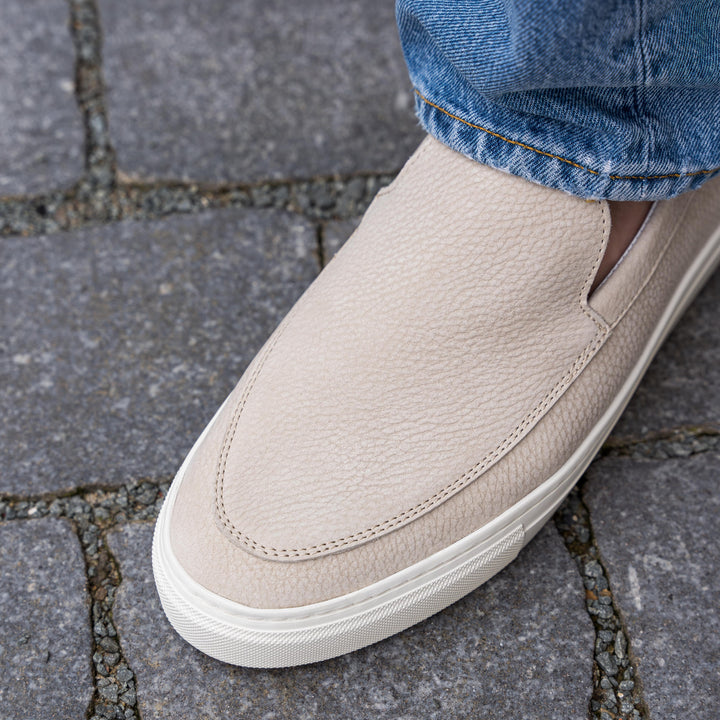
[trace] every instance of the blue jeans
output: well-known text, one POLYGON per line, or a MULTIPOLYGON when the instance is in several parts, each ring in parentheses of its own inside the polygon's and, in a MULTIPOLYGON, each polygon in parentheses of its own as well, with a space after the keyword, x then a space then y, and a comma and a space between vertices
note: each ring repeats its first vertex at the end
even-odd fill
POLYGON ((426 130, 447 145, 476 160, 527 179, 584 197, 623 200, 645 200, 667 198, 697 187, 720 170, 720 0, 397 0, 396 9, 400 36, 415 91, 418 116, 426 130))

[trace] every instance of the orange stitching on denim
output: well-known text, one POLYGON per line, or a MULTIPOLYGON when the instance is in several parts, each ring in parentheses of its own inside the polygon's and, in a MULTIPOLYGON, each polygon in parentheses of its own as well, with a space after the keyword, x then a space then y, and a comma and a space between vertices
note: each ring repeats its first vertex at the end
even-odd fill
MULTIPOLYGON (((471 123, 464 119, 451 113, 423 96, 418 90, 414 89, 415 94, 425 103, 451 118, 460 122, 471 128, 479 130, 511 144, 519 146, 544 156, 559 160, 572 166, 595 175, 602 175, 599 171, 593 170, 560 156, 546 152, 534 147, 515 140, 510 139, 500 134, 479 125, 471 123)), ((709 170, 701 170, 684 173, 671 173, 663 175, 643 176, 632 176, 610 175, 606 176, 611 180, 648 180, 686 177, 717 172, 720 166, 709 170)))
POLYGON ((539 154, 556 159, 596 175, 600 173, 583 166, 565 158, 546 152, 526 144, 510 139, 479 125, 473 124, 449 112, 443 108, 427 99, 416 89, 414 91, 422 101, 438 110, 451 118, 456 120, 472 128, 480 130, 490 135, 512 144, 531 150, 539 154))
POLYGON ((709 174, 719 171, 720 167, 719 167, 708 170, 701 170, 684 173, 671 173, 662 175, 642 176, 621 176, 613 175, 607 176, 612 180, 646 180, 672 178, 678 178, 703 174, 709 174))

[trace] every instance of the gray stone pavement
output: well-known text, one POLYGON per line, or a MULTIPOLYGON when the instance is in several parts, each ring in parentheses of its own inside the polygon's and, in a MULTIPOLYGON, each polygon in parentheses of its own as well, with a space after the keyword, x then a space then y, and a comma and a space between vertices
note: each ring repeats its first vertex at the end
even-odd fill
POLYGON ((68 24, 68 12, 65 0, 45 0, 29 3, 24 0, 4 0, 0 25, 0 158, 0 196, 34 193, 49 187, 68 185, 81 177, 83 166, 83 130, 81 116, 74 98, 74 56, 68 24))
POLYGON ((126 658, 137 674, 139 708, 144 720, 171 717, 181 720, 197 718, 271 717, 292 720, 299 718, 434 718, 583 717, 591 689, 592 657, 584 650, 593 644, 593 630, 577 588, 577 572, 556 531, 549 525, 508 569, 471 595, 421 624, 383 642, 344 657, 304 667, 270 671, 231 668, 200 653, 179 638, 167 624, 155 592, 150 568, 151 526, 130 525, 110 536, 110 545, 121 567, 123 582, 116 599, 114 614, 119 634, 124 640, 126 658), (188 681, 177 683, 177 669, 181 666, 188 681))
POLYGON ((720 617, 718 613, 720 549, 720 453, 663 461, 646 460, 633 462, 617 458, 603 458, 589 470, 586 497, 598 543, 603 551, 614 593, 623 611, 643 682, 645 698, 651 708, 662 708, 661 717, 671 720, 706 716, 711 708, 720 708, 720 617))
POLYGON ((0 525, 0 706, 0 716, 5 720, 23 720, 36 717, 83 717, 93 693, 93 684, 90 671, 91 635, 88 623, 88 600, 85 590, 85 570, 79 542, 69 523, 52 517, 0 525))
POLYGON ((414 116, 414 102, 395 27, 392 0, 345 0, 341 10, 335 0, 306 0, 301 3, 270 0, 188 2, 132 0, 100 0, 105 26, 109 114, 121 169, 134 176, 167 177, 209 181, 256 180, 366 171, 395 171, 423 137, 414 116))
POLYGON ((249 671, 225 666, 197 653, 174 634, 158 608, 148 556, 152 526, 181 458, 272 328, 350 233, 378 187, 388 182, 418 140, 389 1, 347 3, 342 12, 329 0, 307 3, 162 2, 85 0, 10 1, 2 28, 5 73, 0 75, 0 150, 6 160, 0 185, 0 541, 0 718, 419 718, 628 719, 708 717, 718 704, 718 478, 720 474, 720 371, 718 367, 720 275, 714 277, 667 341, 609 442, 553 520, 507 570, 448 610, 387 641, 327 663, 284 671, 249 671))
POLYGON ((4 467, 3 490, 18 493, 56 492, 93 484, 118 484, 136 478, 169 476, 271 331, 318 272, 316 229, 299 215, 270 210, 227 209, 148 222, 127 222, 52 236, 5 239, 0 245, 0 322, 4 359, 1 368, 0 414, 6 419, 0 430, 0 463, 4 467))

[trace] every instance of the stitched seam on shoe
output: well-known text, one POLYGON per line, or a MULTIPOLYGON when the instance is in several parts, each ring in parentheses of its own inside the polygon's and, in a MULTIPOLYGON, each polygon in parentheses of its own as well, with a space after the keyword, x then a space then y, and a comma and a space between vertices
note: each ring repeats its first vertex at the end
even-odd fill
POLYGON ((595 261, 580 291, 580 306, 584 314, 593 321, 600 330, 604 332, 608 331, 609 325, 603 317, 602 323, 597 313, 588 305, 588 296, 589 292, 605 253, 609 232, 608 222, 609 208, 606 202, 601 203, 601 212, 602 226, 601 239, 595 261))
POLYGON ((647 274, 643 282, 623 308, 612 325, 613 329, 619 323, 642 292, 655 274, 662 260, 665 256, 674 238, 692 203, 692 198, 688 197, 682 210, 678 217, 674 226, 651 268, 647 274))
POLYGON ((226 434, 218 470, 220 474, 216 497, 216 509, 223 525, 232 536, 251 549, 269 557, 306 558, 359 543, 404 523, 440 504, 447 498, 471 483, 519 439, 524 431, 537 417, 541 415, 581 371, 607 337, 608 329, 595 321, 601 331, 580 353, 562 378, 498 446, 456 480, 421 503, 387 520, 347 536, 301 548, 286 549, 263 545, 237 529, 228 516, 224 504, 223 490, 227 456, 235 434, 242 410, 264 364, 282 334, 280 329, 250 379, 233 415, 231 426, 226 434))
POLYGON ((447 498, 472 482, 519 439, 526 428, 550 405, 581 371, 587 361, 603 343, 609 332, 609 325, 592 312, 587 303, 587 294, 603 257, 608 229, 608 204, 601 204, 602 233, 596 257, 580 289, 579 296, 580 309, 595 325, 599 332, 577 357, 563 377, 497 447, 452 483, 417 505, 371 527, 344 537, 301 548, 278 548, 264 545, 237 529, 227 513, 224 501, 224 479, 230 449, 232 445, 242 412, 264 365, 287 327, 290 319, 298 305, 296 304, 277 330, 274 338, 257 364, 234 410, 230 425, 224 439, 216 476, 216 511, 223 525, 232 536, 251 549, 269 557, 306 558, 359 543, 411 520, 418 515, 440 504, 447 498))
MULTIPOLYGON (((276 331, 275 336, 267 347, 263 355, 259 360, 233 412, 229 427, 225 434, 216 471, 215 506, 216 511, 224 526, 230 530, 233 534, 237 533, 227 513, 224 502, 224 485, 225 473, 230 449, 232 445, 241 414, 245 406, 260 373, 275 346, 284 332, 297 304, 289 312, 281 326, 276 331)), ((254 542, 249 538, 250 542, 254 542)))
POLYGON ((481 131, 506 142, 532 151, 538 154, 555 159, 592 174, 609 178, 611 180, 646 180, 678 178, 714 173, 720 170, 720 166, 706 170, 700 170, 683 173, 672 173, 657 175, 605 175, 599 171, 587 167, 561 156, 550 153, 530 145, 506 137, 496 132, 484 127, 470 122, 450 112, 422 95, 418 90, 414 89, 415 94, 424 102, 452 119, 458 121, 471 128, 481 131))

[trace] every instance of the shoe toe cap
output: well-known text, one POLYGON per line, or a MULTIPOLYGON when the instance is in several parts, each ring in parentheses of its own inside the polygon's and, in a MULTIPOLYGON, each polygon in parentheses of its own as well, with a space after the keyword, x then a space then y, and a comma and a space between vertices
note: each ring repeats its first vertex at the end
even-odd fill
MULTIPOLYGON (((241 382, 218 413, 202 440, 197 444, 179 475, 168 517, 170 545, 173 554, 186 573, 204 588, 222 597, 251 608, 291 608, 324 601, 353 591, 382 578, 399 569, 393 561, 398 552, 371 544, 362 546, 349 551, 291 561, 283 561, 268 555, 249 551, 247 543, 240 542, 224 526, 217 508, 216 495, 217 470, 233 411, 233 403, 242 391, 241 382)), ((401 538, 392 538, 392 542, 402 542, 401 538)))

